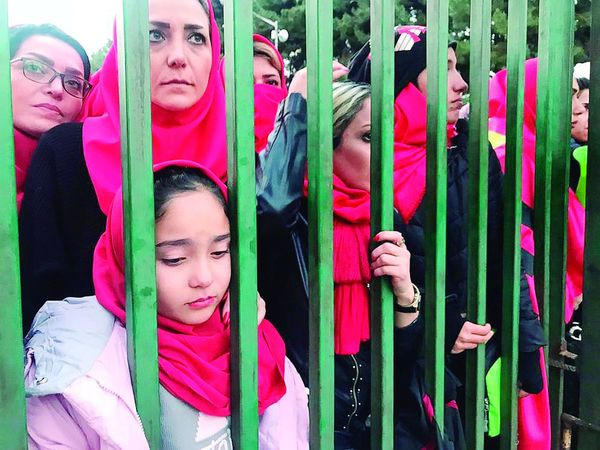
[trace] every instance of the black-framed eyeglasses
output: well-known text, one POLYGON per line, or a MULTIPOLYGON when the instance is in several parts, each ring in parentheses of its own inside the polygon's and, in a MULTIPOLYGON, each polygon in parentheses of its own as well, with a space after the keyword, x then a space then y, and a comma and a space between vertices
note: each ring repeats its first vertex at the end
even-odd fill
POLYGON ((92 88, 92 84, 79 76, 57 72, 53 67, 44 62, 31 58, 25 57, 21 57, 11 61, 11 63, 21 62, 23 75, 28 79, 37 83, 44 84, 51 84, 56 77, 60 77, 64 91, 70 95, 81 99, 85 98, 92 88))

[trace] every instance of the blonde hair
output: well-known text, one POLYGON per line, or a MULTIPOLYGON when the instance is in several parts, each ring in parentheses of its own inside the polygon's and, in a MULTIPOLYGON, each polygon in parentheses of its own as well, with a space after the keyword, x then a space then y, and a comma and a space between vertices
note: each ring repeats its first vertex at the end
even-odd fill
POLYGON ((259 56, 267 59, 271 66, 275 68, 280 76, 283 71, 283 68, 276 52, 272 47, 267 44, 263 42, 253 42, 253 50, 254 56, 259 56))
POLYGON ((345 81, 343 82, 335 82, 333 85, 333 146, 334 150, 338 147, 341 142, 342 135, 350 123, 355 117, 357 113, 361 110, 366 99, 371 97, 370 85, 365 83, 359 83, 352 81, 345 81))

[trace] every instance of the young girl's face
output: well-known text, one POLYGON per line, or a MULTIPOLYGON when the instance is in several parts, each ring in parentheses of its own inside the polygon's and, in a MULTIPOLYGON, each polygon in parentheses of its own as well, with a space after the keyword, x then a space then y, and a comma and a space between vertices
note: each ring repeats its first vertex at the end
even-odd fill
POLYGON ((165 214, 156 222, 156 264, 158 313, 167 318, 189 325, 198 325, 208 320, 223 299, 229 287, 231 272, 230 247, 230 228, 228 219, 222 206, 212 193, 204 190, 176 194, 167 204, 165 214))

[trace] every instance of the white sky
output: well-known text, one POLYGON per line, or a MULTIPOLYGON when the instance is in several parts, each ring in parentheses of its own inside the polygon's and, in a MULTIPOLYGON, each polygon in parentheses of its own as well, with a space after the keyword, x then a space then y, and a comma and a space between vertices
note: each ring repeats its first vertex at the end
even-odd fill
POLYGON ((117 9, 121 4, 121 0, 9 0, 9 25, 15 25, 25 23, 33 23, 37 24, 47 22, 52 23, 71 35, 79 41, 90 55, 105 44, 106 40, 112 37, 113 24, 117 9))

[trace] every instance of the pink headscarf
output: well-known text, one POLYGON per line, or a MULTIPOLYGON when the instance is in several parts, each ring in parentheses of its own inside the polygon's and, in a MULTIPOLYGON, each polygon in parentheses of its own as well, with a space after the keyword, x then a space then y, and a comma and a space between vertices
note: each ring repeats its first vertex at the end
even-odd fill
POLYGON ((23 199, 24 191, 24 186, 27 172, 31 162, 34 153, 38 143, 38 140, 31 137, 16 128, 13 128, 14 140, 15 164, 16 185, 17 197, 17 206, 19 211, 23 199))
MULTIPOLYGON (((226 180, 227 168, 226 119, 224 90, 218 74, 218 64, 221 46, 218 28, 210 2, 208 2, 211 31, 212 57, 213 62, 205 92, 198 102, 187 110, 178 112, 168 111, 152 103, 153 163, 158 163, 169 160, 182 159, 199 162, 208 168, 222 180, 226 180)), ((95 88, 88 98, 84 107, 83 143, 85 159, 102 211, 106 214, 112 202, 115 193, 121 185, 121 149, 117 47, 115 39, 102 67, 92 78, 95 88)))
MULTIPOLYGON (((566 291, 565 318, 567 324, 571 319, 576 298, 582 293, 583 281, 583 260, 585 221, 585 210, 573 192, 569 187, 568 196, 567 258, 566 291)), ((525 99, 523 135, 523 145, 522 198, 524 203, 532 209, 534 205, 536 133, 536 115, 537 81, 538 59, 529 59, 525 65, 525 99)), ((506 107, 507 73, 504 69, 494 77, 490 84, 489 129, 492 135, 506 136, 506 107)), ((533 230, 523 225, 521 232, 521 247, 534 256, 534 237, 533 230)), ((505 145, 502 141, 494 147, 503 171, 505 170, 505 145)))
MULTIPOLYGON (((194 326, 181 323, 158 315, 158 355, 160 384, 174 396, 206 414, 217 416, 227 416, 231 414, 230 383, 230 328, 221 319, 219 307, 207 322, 194 326)), ((95 250, 93 268, 94 286, 99 303, 116 316, 122 323, 126 325, 123 225, 122 191, 118 189, 108 215, 106 232, 102 235, 95 250)), ((285 346, 282 339, 271 323, 264 319, 258 327, 258 355, 259 359, 258 382, 259 414, 282 397, 285 392, 284 372, 285 346)), ((191 161, 170 161, 154 166, 155 172, 167 166, 193 167, 203 171, 221 190, 226 197, 227 191, 225 185, 207 169, 191 161)))
MULTIPOLYGON (((263 84, 254 84, 254 120, 255 150, 257 154, 266 148, 269 134, 273 131, 277 112, 279 104, 286 98, 288 93, 284 68, 284 62, 281 54, 275 47, 270 40, 259 34, 253 34, 253 42, 260 42, 269 46, 278 59, 281 69, 280 73, 281 83, 281 87, 279 87, 263 84)), ((223 84, 225 84, 225 59, 221 59, 220 72, 223 84)))

